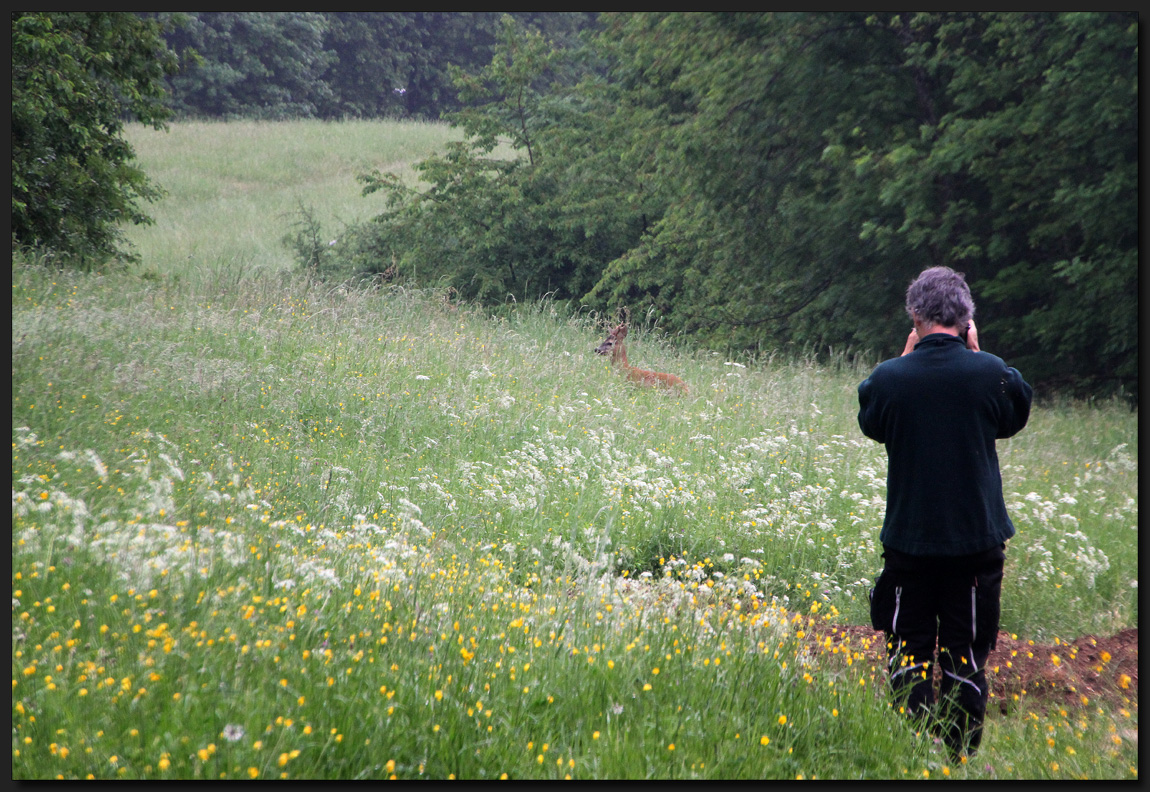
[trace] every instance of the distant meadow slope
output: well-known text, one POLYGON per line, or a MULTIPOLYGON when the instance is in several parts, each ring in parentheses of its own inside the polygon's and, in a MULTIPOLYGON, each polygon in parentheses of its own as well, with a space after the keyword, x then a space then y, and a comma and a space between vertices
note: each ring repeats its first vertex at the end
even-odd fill
POLYGON ((408 174, 414 184, 415 174, 410 166, 461 135, 443 122, 330 121, 302 120, 289 122, 215 121, 173 123, 165 133, 142 125, 129 125, 126 136, 150 178, 167 191, 167 198, 144 207, 156 223, 127 229, 128 237, 143 261, 142 268, 165 273, 178 273, 209 268, 259 268, 282 269, 294 263, 281 240, 300 208, 312 209, 323 226, 335 233, 345 224, 363 220, 383 210, 382 195, 364 196, 357 175, 374 169, 408 174))
MULTIPOLYGON (((868 624, 867 592, 879 568, 886 468, 884 449, 858 432, 856 387, 873 364, 799 356, 728 359, 659 332, 659 316, 635 316, 627 350, 633 364, 683 377, 689 394, 635 387, 595 353, 609 318, 541 302, 483 309, 433 289, 358 289, 306 278, 279 241, 301 201, 333 220, 362 219, 379 210, 354 181, 362 167, 404 169, 452 136, 445 125, 390 122, 175 124, 169 134, 130 130, 142 165, 170 194, 151 209, 157 225, 129 231, 142 262, 127 273, 55 273, 17 261, 13 274, 13 772, 15 778, 1137 778, 1137 701, 1050 712, 1021 696, 994 705, 982 754, 957 765, 890 707, 873 647, 811 642, 837 625, 868 624)), ((1137 626, 1137 414, 1117 402, 1036 407, 1025 431, 998 444, 1007 503, 1019 532, 1008 548, 1002 628, 1045 645, 1137 626)))

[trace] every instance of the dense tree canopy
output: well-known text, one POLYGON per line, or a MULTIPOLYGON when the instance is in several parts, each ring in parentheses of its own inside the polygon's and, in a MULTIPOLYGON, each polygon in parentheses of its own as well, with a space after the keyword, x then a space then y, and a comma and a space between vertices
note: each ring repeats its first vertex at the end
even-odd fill
POLYGON ((466 141, 421 165, 430 189, 415 193, 382 176, 367 176, 368 188, 390 190, 390 210, 350 239, 365 269, 445 283, 473 297, 530 299, 545 292, 605 310, 624 305, 657 310, 664 327, 721 349, 849 348, 887 354, 905 338, 904 289, 922 268, 944 263, 966 273, 975 293, 982 338, 1037 382, 1092 394, 1120 388, 1136 394, 1137 164, 1137 23, 1130 13, 907 13, 903 14, 830 13, 606 14, 592 46, 572 54, 507 22, 490 63, 474 77, 456 75, 462 97, 477 104, 452 117, 469 134, 466 141), (508 159, 491 155, 498 140, 509 142, 519 156, 508 159), (582 63, 581 83, 556 79, 582 63))
POLYGON ((12 13, 12 235, 16 244, 32 246, 81 262, 98 263, 115 254, 123 254, 120 224, 149 222, 138 202, 155 198, 159 192, 133 163, 134 153, 121 134, 126 119, 132 117, 160 128, 171 113, 165 102, 164 77, 176 69, 176 58, 165 46, 159 23, 128 14, 90 12, 12 13))
MULTIPOLYGON (((449 72, 452 65, 476 71, 491 59, 502 15, 492 12, 199 12, 186 14, 189 23, 169 32, 169 45, 180 53, 195 51, 199 59, 170 81, 173 107, 182 115, 218 118, 281 118, 408 117, 439 118, 443 112, 461 109, 449 72)), ((523 24, 564 42, 595 21, 593 13, 521 12, 514 15, 523 24)))
POLYGON ((332 89, 322 78, 336 56, 324 47, 330 23, 326 15, 314 12, 203 12, 186 15, 187 22, 169 33, 168 42, 172 49, 182 54, 195 51, 198 61, 170 79, 173 107, 180 114, 226 118, 243 117, 279 119, 315 116, 321 108, 332 104, 332 89))

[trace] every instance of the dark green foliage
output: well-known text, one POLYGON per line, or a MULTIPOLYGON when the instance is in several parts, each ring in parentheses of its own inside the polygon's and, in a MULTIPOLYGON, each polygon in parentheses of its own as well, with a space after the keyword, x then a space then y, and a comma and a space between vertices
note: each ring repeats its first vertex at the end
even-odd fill
POLYGON ((454 70, 463 110, 452 117, 469 137, 418 166, 429 189, 409 190, 393 177, 370 175, 367 189, 388 191, 388 212, 355 232, 331 261, 427 283, 449 284, 467 296, 486 300, 533 299, 547 292, 602 310, 656 311, 666 329, 723 350, 804 349, 888 356, 899 352, 909 326, 903 307, 905 287, 923 268, 943 264, 965 272, 974 291, 983 346, 1017 366, 1046 393, 1097 395, 1121 390, 1136 399, 1137 155, 1137 24, 1133 14, 969 13, 866 14, 844 13, 605 14, 590 47, 549 49, 544 38, 505 20, 493 58, 474 78, 454 70), (495 156, 500 141, 510 144, 516 156, 495 156))
POLYGON ((332 265, 341 273, 381 273, 454 288, 461 296, 486 300, 525 299, 548 293, 558 299, 578 299, 590 289, 604 262, 621 254, 638 239, 640 225, 612 203, 603 207, 603 195, 620 187, 609 173, 586 174, 583 163, 569 151, 572 127, 578 129, 595 109, 593 101, 554 89, 556 80, 571 72, 563 50, 554 51, 540 33, 522 29, 505 16, 494 58, 476 77, 452 70, 461 100, 476 107, 451 115, 451 121, 466 130, 467 138, 417 166, 427 189, 409 189, 393 174, 367 174, 365 192, 385 191, 389 210, 369 225, 344 234, 332 265), (511 156, 499 156, 495 150, 502 140, 511 145, 511 156))
POLYGON ((14 244, 42 249, 57 261, 93 266, 113 256, 132 257, 122 249, 120 223, 149 223, 139 207, 140 200, 153 200, 161 193, 132 162, 135 153, 121 135, 125 121, 131 117, 160 129, 170 113, 164 101, 164 75, 175 72, 176 58, 164 45, 160 23, 124 13, 12 13, 12 231, 14 244))
POLYGON ((311 117, 332 103, 332 89, 322 78, 335 57, 324 45, 329 23, 327 15, 313 12, 203 12, 188 15, 188 23, 168 35, 172 50, 182 53, 194 50, 201 62, 171 78, 173 105, 179 114, 223 118, 245 117, 267 119, 311 117))
POLYGON ((744 348, 802 345, 871 346, 905 283, 899 277, 875 281, 879 263, 873 251, 856 242, 868 206, 855 195, 843 195, 837 164, 825 157, 826 131, 852 116, 866 120, 871 129, 855 132, 888 135, 902 123, 897 89, 866 57, 885 56, 856 15, 807 15, 717 14, 709 15, 626 16, 615 20, 609 32, 620 44, 614 69, 625 86, 636 86, 620 94, 618 126, 645 130, 644 136, 632 135, 625 157, 657 187, 665 208, 640 245, 607 266, 602 279, 584 301, 594 305, 648 304, 667 317, 667 329, 687 332, 714 345, 744 348), (868 94, 877 98, 869 112, 849 112, 849 104, 868 94))
MULTIPOLYGON (((170 35, 170 45, 179 52, 197 52, 199 62, 171 81, 173 105, 181 115, 224 118, 241 117, 275 119, 289 118, 400 117, 440 118, 441 113, 461 109, 450 74, 453 64, 474 72, 490 61, 500 29, 500 14, 491 12, 213 12, 188 14, 189 24, 170 35)), ((525 12, 514 15, 529 27, 565 40, 593 22, 593 13, 525 12)))
POLYGON ((979 301, 980 327, 997 351, 1038 382, 1090 392, 1136 387, 1137 235, 1137 29, 1133 14, 1040 14, 922 14, 869 20, 872 27, 905 44, 904 69, 913 75, 922 110, 919 139, 885 147, 882 160, 874 159, 882 178, 881 204, 899 214, 868 227, 881 251, 898 238, 931 255, 931 260, 966 272, 979 301))
POLYGON ((299 263, 306 269, 312 272, 318 272, 327 270, 326 262, 330 257, 330 242, 325 240, 321 224, 315 214, 314 207, 301 205, 289 225, 289 230, 281 240, 295 255, 299 263))
POLYGON ((1130 14, 756 14, 623 15, 608 22, 614 81, 623 87, 616 110, 636 132, 615 145, 625 157, 638 149, 651 155, 631 162, 658 181, 666 212, 640 244, 606 266, 603 278, 584 302, 600 306, 647 302, 666 316, 665 326, 712 344, 754 349, 794 345, 897 351, 906 330, 901 298, 907 282, 924 267, 945 263, 967 273, 976 295, 984 343, 1048 387, 1094 394, 1121 387, 1136 394, 1136 325, 1137 29, 1130 14))
POLYGON ((414 97, 408 85, 412 82, 414 47, 418 42, 419 35, 413 14, 384 14, 373 12, 341 12, 332 14, 327 41, 335 57, 328 70, 327 79, 332 91, 332 102, 322 108, 324 117, 356 117, 405 116, 414 97))

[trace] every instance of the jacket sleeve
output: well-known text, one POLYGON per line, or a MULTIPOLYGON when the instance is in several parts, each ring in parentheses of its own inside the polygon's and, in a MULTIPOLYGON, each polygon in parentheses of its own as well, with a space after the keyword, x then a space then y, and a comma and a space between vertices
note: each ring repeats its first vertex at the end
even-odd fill
POLYGON ((1000 383, 1000 392, 999 396, 1001 415, 997 436, 997 440, 1013 436, 1024 428, 1028 421, 1032 400, 1032 388, 1015 368, 1005 367, 1000 383))
POLYGON ((880 443, 886 443, 885 433, 883 429, 881 418, 881 409, 878 403, 878 389, 874 382, 874 374, 863 381, 858 388, 858 395, 860 407, 858 415, 858 421, 860 429, 865 436, 880 443))

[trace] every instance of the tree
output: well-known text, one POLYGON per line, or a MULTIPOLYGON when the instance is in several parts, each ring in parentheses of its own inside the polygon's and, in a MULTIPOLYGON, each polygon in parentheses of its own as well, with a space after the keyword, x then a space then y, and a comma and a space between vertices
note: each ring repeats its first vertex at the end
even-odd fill
POLYGON ((321 109, 321 114, 327 117, 352 117, 365 118, 407 114, 409 85, 412 81, 413 50, 417 42, 416 15, 412 13, 339 12, 332 13, 326 42, 336 56, 329 67, 326 78, 332 90, 332 102, 321 109))
POLYGON ((480 299, 531 299, 548 292, 558 299, 577 299, 592 285, 604 262, 622 253, 637 237, 636 227, 621 213, 604 213, 597 196, 618 186, 605 174, 589 182, 579 168, 571 172, 572 151, 595 108, 594 103, 574 101, 565 50, 553 50, 543 35, 504 16, 494 56, 476 76, 451 68, 460 101, 468 107, 448 117, 466 132, 466 140, 449 144, 446 152, 428 158, 416 167, 428 189, 409 189, 393 174, 365 174, 365 192, 385 191, 389 210, 345 237, 347 248, 333 252, 362 272, 389 272, 455 288, 462 296, 480 299), (511 157, 495 152, 504 141, 513 149, 511 157), (555 89, 556 74, 563 75, 567 88, 555 89))
POLYGON ((174 109, 185 115, 229 118, 244 117, 266 119, 313 117, 333 102, 332 88, 323 78, 336 56, 326 46, 328 15, 317 12, 203 12, 188 15, 188 23, 170 34, 168 40, 172 49, 181 53, 194 50, 200 57, 198 65, 171 78, 174 109))
POLYGON ((164 77, 177 69, 177 57, 165 46, 160 23, 131 14, 98 12, 36 13, 13 12, 12 19, 12 162, 13 166, 12 229, 14 243, 49 250, 58 259, 89 265, 101 263, 113 256, 132 257, 122 247, 121 223, 150 223, 139 207, 140 200, 153 200, 161 193, 133 163, 134 151, 122 136, 123 125, 130 116, 159 130, 171 113, 165 103, 164 77))
MULTIPOLYGON (((323 118, 404 116, 437 119, 444 113, 461 109, 449 71, 452 65, 476 72, 490 61, 500 29, 500 13, 488 12, 217 12, 186 14, 190 23, 168 35, 170 46, 181 53, 195 51, 201 58, 196 66, 171 81, 174 108, 182 115, 227 118, 244 117, 273 119, 317 116, 323 118)), ((527 26, 562 44, 571 42, 582 30, 594 24, 595 14, 563 12, 523 12, 512 15, 527 26)), ((152 13, 147 16, 168 17, 167 13, 152 13)))
POLYGON ((866 228, 885 253, 891 241, 929 252, 931 260, 965 271, 979 299, 980 328, 999 351, 1037 382, 1079 393, 1102 393, 1123 386, 1136 393, 1137 251, 1137 22, 1135 14, 1058 13, 884 15, 870 19, 871 27, 900 42, 905 54, 902 68, 913 77, 919 101, 920 136, 864 153, 882 183, 880 203, 895 214, 866 228))
POLYGON ((844 193, 840 162, 827 155, 828 133, 846 125, 853 137, 871 141, 915 134, 904 82, 880 63, 896 59, 891 46, 868 31, 862 14, 626 14, 610 18, 604 38, 614 54, 611 79, 621 85, 615 128, 633 130, 616 145, 666 206, 637 246, 610 263, 584 302, 592 306, 649 305, 665 317, 665 326, 717 347, 778 348, 787 345, 868 347, 891 320, 908 263, 878 259, 873 246, 858 244, 858 228, 873 212, 875 194, 844 193))
POLYGON ((585 303, 597 306, 642 302, 658 308, 670 329, 688 331, 705 343, 774 348, 787 344, 883 349, 898 344, 904 286, 923 267, 942 263, 966 272, 977 297, 984 340, 1041 384, 1076 393, 1136 392, 1137 193, 1137 25, 1132 14, 750 14, 626 15, 611 18, 605 36, 616 54, 611 76, 621 90, 616 111, 633 131, 613 146, 653 152, 638 168, 658 179, 667 209, 637 246, 609 264, 585 303))
POLYGON ((1130 14, 901 13, 745 13, 607 14, 592 46, 564 59, 507 21, 492 61, 477 76, 456 75, 464 110, 454 116, 468 138, 419 166, 432 189, 409 193, 393 178, 372 179, 368 189, 389 189, 390 210, 379 218, 367 260, 454 284, 465 296, 535 298, 546 290, 598 309, 655 309, 667 331, 688 333, 699 344, 728 349, 835 348, 885 354, 900 347, 908 324, 902 307, 906 286, 925 266, 948 265, 965 272, 976 295, 982 340, 1040 384, 1082 394, 1136 389, 1137 167, 1137 26, 1130 14), (509 142, 518 157, 493 156, 499 141, 509 142))

